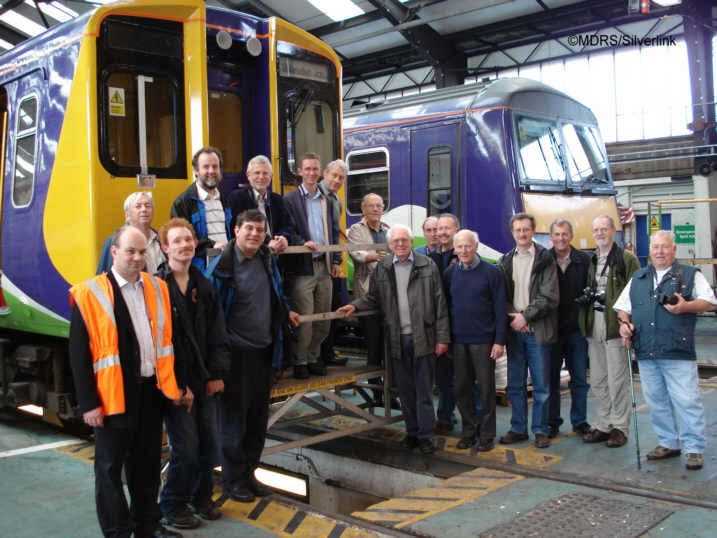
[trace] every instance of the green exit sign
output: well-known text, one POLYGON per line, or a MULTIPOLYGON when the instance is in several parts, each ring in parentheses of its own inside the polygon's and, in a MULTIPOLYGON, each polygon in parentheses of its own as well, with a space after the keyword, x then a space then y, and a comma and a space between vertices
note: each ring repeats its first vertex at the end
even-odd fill
POLYGON ((695 244, 695 225, 683 225, 681 226, 674 226, 674 231, 676 238, 676 244, 695 244))

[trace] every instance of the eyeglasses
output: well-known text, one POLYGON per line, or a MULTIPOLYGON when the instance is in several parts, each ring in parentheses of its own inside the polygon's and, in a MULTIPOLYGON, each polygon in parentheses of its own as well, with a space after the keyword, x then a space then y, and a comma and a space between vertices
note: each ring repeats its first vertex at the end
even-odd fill
POLYGON ((391 244, 406 244, 410 243, 411 240, 408 238, 397 238, 399 239, 394 239, 388 242, 391 244))
POLYGON ((608 228, 605 227, 601 228, 593 228, 592 231, 593 234, 597 234, 599 233, 604 234, 613 229, 614 228, 608 228))

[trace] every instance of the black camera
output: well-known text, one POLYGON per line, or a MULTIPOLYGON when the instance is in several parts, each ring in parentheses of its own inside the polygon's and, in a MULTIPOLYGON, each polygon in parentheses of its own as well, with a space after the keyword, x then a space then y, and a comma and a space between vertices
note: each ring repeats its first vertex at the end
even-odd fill
POLYGON ((679 301, 678 297, 674 295, 660 294, 659 300, 659 304, 664 306, 665 305, 677 305, 679 301))
POLYGON ((595 310, 602 312, 605 308, 605 304, 606 298, 605 289, 598 292, 594 289, 587 286, 583 291, 583 295, 575 299, 576 302, 581 305, 591 303, 595 303, 595 310))

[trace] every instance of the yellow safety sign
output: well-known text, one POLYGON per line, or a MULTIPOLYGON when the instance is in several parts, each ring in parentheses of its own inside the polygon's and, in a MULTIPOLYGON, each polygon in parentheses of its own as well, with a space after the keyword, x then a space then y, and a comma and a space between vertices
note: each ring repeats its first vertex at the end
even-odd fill
POLYGON ((124 88, 114 87, 109 87, 109 116, 116 116, 125 117, 125 92, 124 88))
POLYGON ((111 101, 112 103, 116 103, 123 104, 124 102, 122 98, 119 93, 119 91, 115 91, 114 95, 112 97, 111 101))
POLYGON ((660 228, 657 218, 654 216, 652 216, 650 222, 651 233, 653 233, 659 230, 660 228))

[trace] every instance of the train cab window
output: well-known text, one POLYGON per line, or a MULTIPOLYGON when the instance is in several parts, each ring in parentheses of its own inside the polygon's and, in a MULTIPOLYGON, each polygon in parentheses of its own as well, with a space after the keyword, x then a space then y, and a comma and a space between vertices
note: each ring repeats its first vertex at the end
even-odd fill
POLYGON ((381 148, 381 149, 365 151, 365 150, 350 153, 347 157, 347 163, 349 170, 346 182, 347 200, 347 213, 351 215, 360 215, 362 200, 366 194, 373 193, 380 195, 384 201, 384 212, 390 208, 389 189, 389 157, 388 150, 381 148))
POLYGON ((16 143, 15 167, 13 179, 12 195, 13 205, 17 207, 25 207, 29 205, 32 199, 34 182, 36 147, 37 115, 38 102, 36 97, 30 97, 21 102, 18 112, 16 143))
POLYGON ((326 164, 333 160, 334 126, 332 109, 326 102, 311 100, 312 90, 307 89, 297 92, 293 92, 285 98, 286 139, 289 170, 294 171, 298 165, 296 159, 306 152, 311 151, 317 153, 321 158, 322 164, 326 164))
POLYGON ((222 170, 223 174, 240 174, 244 167, 244 158, 243 151, 244 145, 242 131, 243 126, 242 115, 242 100, 240 95, 234 93, 210 90, 208 106, 209 136, 209 144, 221 151, 224 165, 222 170))
POLYGON ((428 199, 427 216, 439 215, 443 213, 450 212, 452 197, 451 184, 452 186, 452 171, 453 167, 452 150, 450 146, 439 146, 430 148, 427 155, 428 163, 428 199))
POLYGON ((566 144, 566 150, 568 161, 568 167, 572 184, 579 184, 584 181, 609 182, 605 157, 602 151, 602 142, 597 127, 564 123, 561 127, 566 144))
POLYGON ((550 119, 539 119, 517 116, 517 134, 522 180, 565 182, 565 172, 562 157, 560 151, 560 139, 558 130, 557 121, 550 119))

